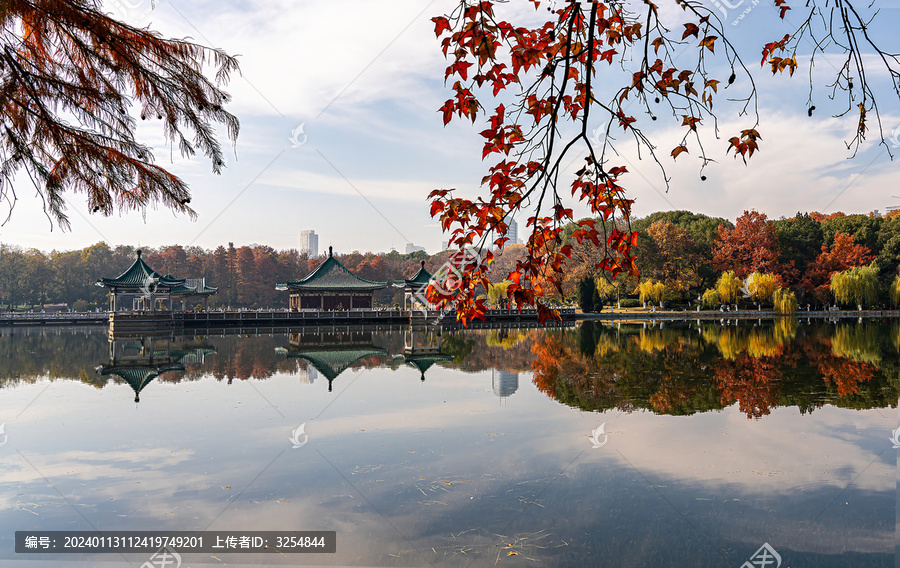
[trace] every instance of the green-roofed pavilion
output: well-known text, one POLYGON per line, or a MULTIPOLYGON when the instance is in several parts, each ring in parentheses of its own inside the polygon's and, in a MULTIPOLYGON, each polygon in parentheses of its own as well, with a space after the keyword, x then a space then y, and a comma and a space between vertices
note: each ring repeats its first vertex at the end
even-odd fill
POLYGON ((110 295, 109 311, 113 312, 126 311, 171 311, 173 297, 182 299, 182 309, 186 308, 185 303, 192 298, 202 299, 207 307, 209 296, 216 293, 217 289, 206 285, 205 278, 188 280, 184 278, 177 278, 171 275, 161 275, 147 265, 141 257, 142 251, 138 248, 135 261, 125 272, 114 278, 98 278, 96 285, 108 288, 110 295), (128 304, 129 298, 131 302, 130 310, 128 304))
POLYGON ((425 292, 427 287, 432 279, 432 274, 425 267, 425 260, 421 260, 420 269, 410 278, 395 281, 392 286, 404 289, 404 309, 434 309, 434 305, 427 301, 425 292))
POLYGON ((373 307, 373 292, 387 287, 389 283, 368 280, 360 277, 348 269, 333 256, 332 247, 329 247, 328 257, 310 274, 299 280, 276 285, 276 290, 289 291, 290 295, 289 305, 291 311, 310 309, 329 311, 336 310, 369 309, 373 307))

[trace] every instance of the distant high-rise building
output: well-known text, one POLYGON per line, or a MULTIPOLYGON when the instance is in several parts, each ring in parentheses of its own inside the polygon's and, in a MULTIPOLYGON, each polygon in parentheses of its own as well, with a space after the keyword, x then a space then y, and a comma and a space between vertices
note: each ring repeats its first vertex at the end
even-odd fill
POLYGON ((318 257, 318 235, 312 230, 304 230, 300 232, 300 253, 306 253, 309 258, 318 257))
POLYGON ((307 363, 306 368, 302 368, 298 370, 299 382, 302 384, 313 384, 318 377, 318 372, 315 367, 311 364, 307 363))
POLYGON ((410 254, 414 252, 421 251, 425 251, 425 247, 421 246, 417 246, 412 243, 406 243, 406 254, 410 254))
POLYGON ((508 227, 507 236, 510 244, 519 244, 518 235, 518 225, 514 218, 510 218, 508 222, 508 227))
POLYGON ((515 393, 518 389, 518 374, 494 369, 492 371, 492 390, 495 395, 502 398, 508 397, 515 393))

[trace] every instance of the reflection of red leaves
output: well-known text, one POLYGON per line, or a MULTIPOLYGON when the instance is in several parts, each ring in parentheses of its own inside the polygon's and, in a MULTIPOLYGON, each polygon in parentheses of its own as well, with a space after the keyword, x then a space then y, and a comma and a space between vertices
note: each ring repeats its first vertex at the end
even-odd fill
POLYGON ((781 387, 777 381, 782 375, 780 368, 782 362, 776 357, 754 358, 742 353, 733 362, 726 359, 717 361, 714 372, 714 379, 720 392, 722 406, 738 400, 740 410, 746 414, 748 418, 757 418, 770 413, 770 409, 777 406, 781 387))

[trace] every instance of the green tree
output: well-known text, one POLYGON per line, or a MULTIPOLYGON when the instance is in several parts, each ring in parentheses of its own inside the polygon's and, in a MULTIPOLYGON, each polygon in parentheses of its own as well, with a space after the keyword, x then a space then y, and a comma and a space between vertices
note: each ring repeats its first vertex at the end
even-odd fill
POLYGON ((578 282, 577 297, 579 306, 584 313, 591 313, 595 312, 594 297, 596 290, 593 277, 585 276, 578 282))
POLYGON ((807 265, 815 260, 819 254, 824 241, 824 235, 822 223, 814 219, 807 213, 798 213, 794 218, 777 220, 774 224, 778 247, 779 261, 782 266, 793 266, 793 270, 785 269, 783 273, 787 284, 794 285, 806 271, 807 265))

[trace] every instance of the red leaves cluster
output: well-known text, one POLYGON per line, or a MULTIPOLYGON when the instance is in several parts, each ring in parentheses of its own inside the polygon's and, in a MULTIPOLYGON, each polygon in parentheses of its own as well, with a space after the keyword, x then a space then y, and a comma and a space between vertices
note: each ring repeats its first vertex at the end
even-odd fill
POLYGON ((746 212, 736 220, 734 230, 721 225, 718 228, 718 235, 713 248, 713 264, 717 271, 733 270, 737 277, 743 279, 753 272, 780 274, 782 270, 778 263, 778 245, 774 226, 765 215, 754 210, 746 212))
POLYGON ((752 156, 755 151, 759 149, 757 141, 762 138, 755 129, 747 129, 742 131, 740 137, 733 137, 728 140, 730 145, 728 151, 734 150, 736 156, 741 156, 745 164, 747 163, 747 158, 752 156))
POLYGON ((841 233, 835 233, 834 244, 830 250, 827 245, 823 245, 820 253, 814 262, 810 263, 799 286, 812 295, 821 303, 826 303, 830 296, 829 282, 832 274, 852 268, 869 264, 874 258, 868 246, 855 244, 853 235, 848 235, 841 233))

